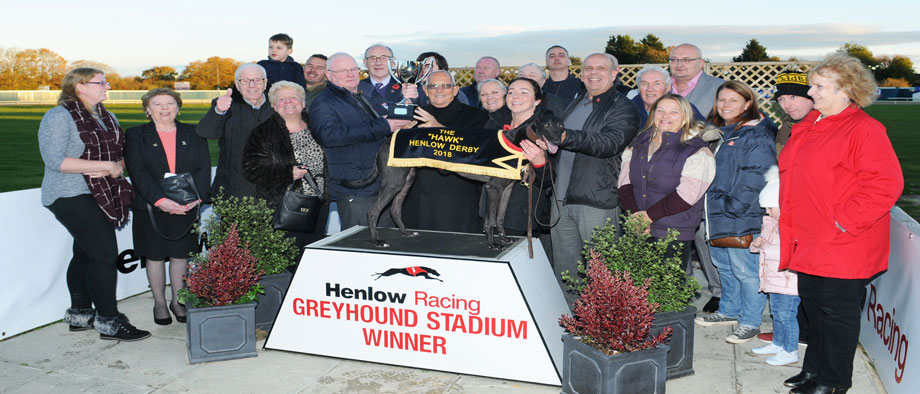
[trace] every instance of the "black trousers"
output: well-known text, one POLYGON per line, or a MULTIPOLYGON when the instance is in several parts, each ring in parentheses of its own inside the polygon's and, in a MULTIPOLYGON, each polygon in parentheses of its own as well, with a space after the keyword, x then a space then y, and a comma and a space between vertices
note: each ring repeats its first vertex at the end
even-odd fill
POLYGON ((58 220, 74 238, 73 247, 73 256, 68 267, 66 277, 71 299, 71 308, 92 308, 94 304, 98 314, 104 316, 113 316, 117 314, 116 287, 117 278, 116 263, 118 252, 114 225, 108 220, 91 195, 86 194, 73 197, 60 198, 48 207, 58 220))
POLYGON ((807 338, 808 346, 806 350, 803 366, 803 371, 817 374, 817 382, 834 388, 847 388, 852 386, 852 377, 853 365, 860 329, 860 308, 865 296, 867 279, 842 279, 823 277, 798 273, 798 290, 808 323, 807 338))

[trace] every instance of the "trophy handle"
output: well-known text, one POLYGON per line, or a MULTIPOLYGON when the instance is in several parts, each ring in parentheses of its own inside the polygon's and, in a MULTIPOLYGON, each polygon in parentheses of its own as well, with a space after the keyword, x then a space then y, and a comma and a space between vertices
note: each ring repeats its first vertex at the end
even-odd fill
POLYGON ((429 56, 422 61, 417 72, 415 80, 417 84, 427 79, 433 71, 433 67, 435 60, 433 56, 429 56))
POLYGON ((399 64, 398 60, 394 57, 390 57, 388 60, 388 70, 390 74, 393 79, 401 84, 405 83, 400 79, 399 74, 399 64))

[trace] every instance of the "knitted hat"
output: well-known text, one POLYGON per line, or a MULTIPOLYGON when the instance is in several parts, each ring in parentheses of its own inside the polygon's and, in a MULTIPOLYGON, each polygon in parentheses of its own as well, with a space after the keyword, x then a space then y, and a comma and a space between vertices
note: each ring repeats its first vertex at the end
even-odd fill
POLYGON ((792 95, 805 97, 813 100, 807 93, 809 89, 807 78, 807 74, 799 71, 785 71, 777 75, 773 96, 774 100, 778 99, 781 95, 792 95))
POLYGON ((778 201, 779 195, 779 180, 778 167, 774 165, 768 169, 764 176, 767 181, 766 185, 762 190, 759 196, 759 203, 762 208, 779 207, 778 201))

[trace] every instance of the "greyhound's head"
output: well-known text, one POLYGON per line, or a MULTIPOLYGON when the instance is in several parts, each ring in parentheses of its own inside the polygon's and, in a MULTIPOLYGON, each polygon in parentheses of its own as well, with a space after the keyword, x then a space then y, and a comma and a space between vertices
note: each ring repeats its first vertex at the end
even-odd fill
POLYGON ((548 153, 555 154, 562 141, 564 132, 564 123, 558 118, 551 113, 542 112, 533 116, 524 124, 526 132, 526 137, 533 142, 541 141, 546 145, 548 153))

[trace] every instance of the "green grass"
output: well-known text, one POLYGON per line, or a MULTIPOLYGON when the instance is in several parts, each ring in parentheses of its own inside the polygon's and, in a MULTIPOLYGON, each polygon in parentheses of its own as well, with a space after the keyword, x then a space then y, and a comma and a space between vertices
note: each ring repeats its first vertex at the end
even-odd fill
MULTIPOLYGON (((0 106, 0 192, 26 189, 40 187, 44 168, 38 149, 37 132, 41 119, 50 106, 0 106)), ((145 123, 146 119, 140 105, 110 105, 106 107, 115 114, 123 129, 145 123)), ((196 124, 208 109, 208 105, 184 105, 179 116, 179 120, 186 123, 196 124)), ((209 141, 212 164, 215 165, 218 152, 216 141, 209 141)))
MULTIPOLYGON (((41 118, 51 106, 0 106, 0 192, 40 187, 44 167, 38 151, 37 140, 37 131, 41 118)), ((885 125, 903 170, 905 182, 904 195, 920 196, 920 132, 916 122, 920 117, 920 105, 872 105, 866 111, 885 125)), ((108 109, 115 113, 124 129, 146 122, 140 105, 109 105, 108 109)), ((181 111, 180 120, 187 123, 197 123, 209 107, 206 105, 184 105, 181 111)), ((914 218, 920 218, 920 205, 902 199, 898 205, 914 218)), ((211 141, 212 164, 216 165, 216 159, 218 152, 216 141, 211 141)))

